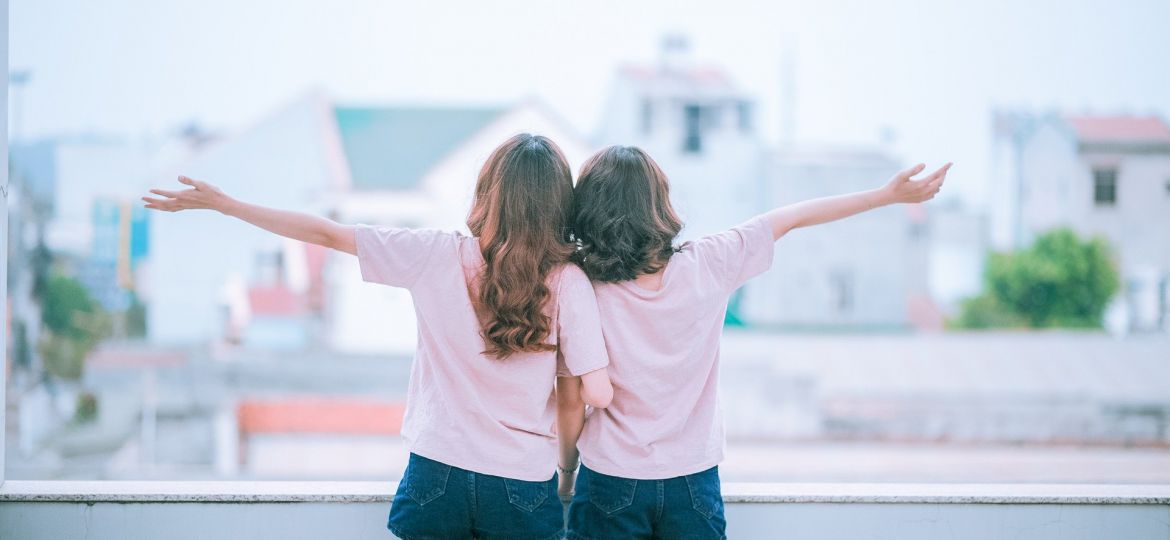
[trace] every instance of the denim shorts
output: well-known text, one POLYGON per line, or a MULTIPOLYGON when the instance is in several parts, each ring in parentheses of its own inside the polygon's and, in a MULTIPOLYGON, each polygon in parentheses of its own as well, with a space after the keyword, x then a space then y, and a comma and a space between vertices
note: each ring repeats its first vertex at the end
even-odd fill
POLYGON ((387 526, 390 531, 404 540, 459 539, 476 538, 488 540, 518 539, 551 540, 563 538, 563 507, 557 495, 557 480, 555 475, 548 481, 530 482, 477 473, 448 465, 411 453, 408 464, 393 500, 387 526))
POLYGON ((572 540, 633 539, 726 539, 726 522, 717 467, 689 475, 660 480, 637 480, 606 475, 593 471, 582 465, 576 483, 575 494, 569 507, 567 537, 572 540))

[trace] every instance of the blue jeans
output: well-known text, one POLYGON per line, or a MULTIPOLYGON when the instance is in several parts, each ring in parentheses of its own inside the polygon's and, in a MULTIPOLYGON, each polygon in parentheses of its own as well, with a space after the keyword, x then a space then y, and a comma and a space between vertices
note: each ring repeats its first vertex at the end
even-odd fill
POLYGON ((476 538, 488 540, 519 539, 550 540, 563 538, 563 509, 556 492, 557 481, 555 475, 548 481, 530 482, 477 473, 448 465, 411 453, 407 467, 393 500, 387 526, 390 531, 404 540, 459 539, 476 538))
POLYGON ((639 480, 610 476, 593 471, 582 465, 576 482, 575 493, 569 508, 567 537, 572 540, 633 539, 725 539, 726 523, 717 466, 695 474, 660 480, 639 480))

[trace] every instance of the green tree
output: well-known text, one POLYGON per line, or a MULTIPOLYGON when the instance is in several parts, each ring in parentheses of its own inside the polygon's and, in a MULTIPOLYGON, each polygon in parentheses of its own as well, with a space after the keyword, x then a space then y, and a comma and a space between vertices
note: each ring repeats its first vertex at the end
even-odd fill
POLYGON ((48 373, 63 379, 76 380, 81 378, 85 358, 109 332, 110 320, 81 284, 71 277, 59 274, 52 274, 46 279, 42 292, 42 319, 45 329, 39 347, 48 373))
POLYGON ((1101 326, 1104 311, 1109 301, 1119 288, 1119 278, 1112 262, 1111 249, 1105 240, 1098 237, 1083 241, 1070 229, 1056 229, 1038 238, 1030 248, 1013 252, 991 254, 984 273, 985 293, 964 302, 956 325, 964 328, 1020 327, 1042 328, 1051 327, 1095 328, 1101 326))

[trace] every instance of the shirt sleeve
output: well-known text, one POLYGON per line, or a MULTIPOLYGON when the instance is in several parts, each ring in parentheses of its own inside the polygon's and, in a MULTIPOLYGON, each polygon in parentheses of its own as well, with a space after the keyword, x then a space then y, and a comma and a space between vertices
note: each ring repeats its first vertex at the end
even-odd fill
POLYGON ((762 273, 772 266, 775 241, 773 237, 770 224, 765 216, 759 216, 729 230, 704 237, 694 242, 694 248, 697 256, 715 280, 725 285, 730 293, 750 279, 762 273))
POLYGON ((410 289, 426 270, 435 252, 448 240, 449 234, 433 230, 384 227, 357 225, 355 229, 355 239, 358 261, 363 281, 410 289))
POLYGON ((559 286, 557 327, 558 337, 557 376, 578 376, 609 366, 609 358, 604 342, 597 303, 592 284, 581 269, 573 265, 569 265, 563 268, 559 286))

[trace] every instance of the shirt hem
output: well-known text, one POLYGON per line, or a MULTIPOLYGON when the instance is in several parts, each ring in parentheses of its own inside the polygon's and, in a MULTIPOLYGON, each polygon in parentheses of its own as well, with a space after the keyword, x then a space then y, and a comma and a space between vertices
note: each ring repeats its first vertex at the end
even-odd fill
POLYGON ((543 482, 553 478, 555 471, 555 458, 551 460, 547 468, 547 475, 532 475, 532 465, 517 465, 515 469, 505 465, 485 465, 481 463, 471 463, 463 459, 447 455, 442 452, 436 452, 431 449, 419 447, 418 445, 411 445, 408 452, 448 465, 476 473, 516 480, 532 482, 543 482))
MULTIPOLYGON (((569 375, 567 376, 578 377, 610 366, 608 361, 594 367, 586 368, 579 371, 575 373, 571 370, 568 371, 569 375)), ((558 372, 558 376, 566 376, 559 374, 558 372)))
POLYGON ((662 480, 684 476, 705 471, 720 464, 723 460, 723 456, 693 465, 674 467, 660 468, 652 471, 624 469, 619 467, 610 467, 606 465, 600 465, 582 454, 580 460, 583 465, 596 472, 610 476, 639 480, 662 480))

